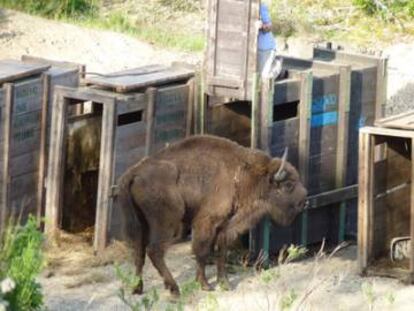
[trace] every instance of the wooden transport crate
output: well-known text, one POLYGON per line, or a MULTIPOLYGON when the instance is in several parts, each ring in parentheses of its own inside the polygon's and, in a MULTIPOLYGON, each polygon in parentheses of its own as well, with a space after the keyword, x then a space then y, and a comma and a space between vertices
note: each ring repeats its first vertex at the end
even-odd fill
POLYGON ((377 79, 376 67, 367 69, 359 63, 346 63, 301 59, 284 56, 282 60, 288 76, 282 79, 262 81, 261 96, 260 102, 255 109, 251 101, 225 102, 222 98, 208 97, 204 108, 200 107, 200 114, 205 123, 199 126, 209 133, 230 138, 246 146, 257 146, 273 156, 281 156, 285 147, 289 147, 289 160, 298 168, 309 190, 312 209, 297 219, 296 223, 287 228, 272 227, 266 229, 265 223, 260 225, 255 239, 255 250, 267 243, 271 250, 276 250, 286 243, 301 243, 305 245, 321 241, 325 237, 330 237, 333 241, 343 240, 346 233, 346 222, 351 223, 351 229, 355 230, 356 217, 357 147, 356 139, 359 127, 373 124, 377 103, 377 89, 371 81, 377 79), (352 213, 348 213, 345 203, 352 207, 352 213), (266 230, 271 233, 269 238, 266 230))
POLYGON ((240 100, 251 100, 252 96, 252 90, 253 76, 257 69, 257 42, 258 32, 256 24, 259 19, 259 14, 260 0, 241 1, 227 0, 208 0, 208 23, 207 46, 205 57, 204 71, 206 92, 212 96, 222 96, 236 98, 240 100))
POLYGON ((359 171, 358 230, 358 259, 359 269, 362 274, 369 275, 395 277, 410 283, 414 282, 414 198, 413 192, 414 164, 413 144, 414 140, 414 111, 406 114, 383 119, 377 122, 378 127, 365 127, 360 130, 359 171), (407 240, 406 258, 402 257, 398 260, 391 259, 392 248, 391 246, 394 239, 403 237, 407 240))
POLYGON ((46 158, 48 125, 50 118, 49 112, 52 104, 53 85, 77 86, 79 82, 79 68, 74 64, 54 62, 30 57, 23 57, 22 61, 12 60, 6 60, 0 61, 0 161, 1 168, 0 172, 0 228, 10 215, 21 216, 24 221, 30 213, 41 217, 43 209, 43 195, 44 169, 46 158))
POLYGON ((130 165, 170 143, 190 135, 192 119, 192 107, 194 103, 194 72, 188 69, 157 66, 146 67, 85 79, 89 87, 75 88, 56 87, 55 105, 53 110, 49 170, 47 181, 46 210, 47 225, 46 232, 53 235, 58 228, 76 227, 75 217, 87 222, 79 224, 76 230, 94 226, 94 248, 98 251, 105 247, 109 238, 118 235, 121 230, 120 211, 112 208, 113 194, 118 179, 130 165), (71 192, 67 185, 74 185, 71 192))

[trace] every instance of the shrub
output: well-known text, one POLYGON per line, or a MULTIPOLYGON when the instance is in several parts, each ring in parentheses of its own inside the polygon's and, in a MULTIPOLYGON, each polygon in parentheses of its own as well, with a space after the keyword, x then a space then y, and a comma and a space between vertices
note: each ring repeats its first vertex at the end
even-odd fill
POLYGON ((40 310, 43 305, 43 297, 40 284, 35 279, 43 267, 44 260, 42 251, 43 235, 38 229, 36 219, 31 216, 25 226, 18 225, 15 221, 11 221, 0 236, 0 281, 9 279, 15 284, 15 288, 4 293, 3 300, 6 300, 13 311, 28 310, 40 310))
POLYGON ((91 15, 96 11, 96 0, 18 0, 20 1, 12 0, 0 0, 0 5, 8 8, 20 10, 32 14, 36 14, 48 17, 52 17, 56 18, 63 17, 77 17, 91 15))

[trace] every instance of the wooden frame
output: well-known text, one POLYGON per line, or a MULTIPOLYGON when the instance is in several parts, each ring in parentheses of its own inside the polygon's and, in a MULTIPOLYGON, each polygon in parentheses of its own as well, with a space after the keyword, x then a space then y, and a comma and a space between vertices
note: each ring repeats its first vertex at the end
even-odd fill
POLYGON ((24 221, 30 213, 36 215, 40 224, 43 215, 45 166, 47 160, 46 151, 48 147, 47 135, 49 128, 49 109, 52 104, 50 99, 53 93, 53 86, 57 84, 76 86, 79 82, 79 70, 77 66, 73 66, 68 63, 53 62, 43 59, 42 60, 23 57, 23 61, 0 61, 0 71, 6 67, 6 71, 2 72, 3 81, 7 81, 0 90, 3 94, 0 108, 4 109, 0 123, 2 134, 1 151, 0 160, 2 168, 0 179, 0 229, 4 226, 8 216, 13 215, 24 221))
POLYGON ((206 85, 206 91, 209 95, 218 97, 225 96, 236 98, 240 100, 252 100, 252 88, 254 76, 257 70, 257 41, 258 31, 256 23, 259 19, 259 9, 260 1, 256 0, 242 1, 237 2, 228 0, 208 0, 208 24, 207 47, 205 56, 204 73, 206 85))
POLYGON ((358 237, 358 266, 361 274, 394 277, 409 283, 414 283, 414 185, 413 181, 414 175, 414 154, 412 150, 414 139, 414 131, 375 127, 367 127, 360 130, 358 209, 359 228, 358 237), (403 268, 397 265, 392 264, 387 253, 390 240, 396 235, 407 235, 411 237, 411 250, 408 267, 403 268), (400 170, 393 171, 395 164, 400 170), (397 146, 401 144, 405 145, 401 149, 397 146), (412 167, 400 167, 407 164, 412 167), (385 142, 388 147, 381 147, 385 142), (394 164, 390 161, 400 161, 394 164), (386 201, 388 197, 393 195, 393 197, 386 201), (405 158, 404 162, 398 160, 405 158), (393 204, 389 203, 392 199, 393 204))
POLYGON ((128 166, 162 148, 165 144, 190 135, 192 119, 191 113, 194 102, 195 79, 191 78, 186 83, 147 88, 144 92, 122 94, 93 87, 79 88, 57 87, 53 113, 47 183, 46 208, 46 233, 52 240, 56 238, 60 224, 64 204, 62 200, 65 156, 65 146, 66 128, 69 121, 68 116, 68 108, 72 102, 76 103, 89 101, 102 105, 102 115, 98 178, 94 241, 94 248, 98 253, 105 248, 113 231, 117 231, 119 211, 112 208, 114 190, 117 186, 117 180, 128 166), (125 124, 119 121, 121 117, 134 112, 142 112, 141 119, 125 124), (176 132, 179 136, 170 136, 176 132))

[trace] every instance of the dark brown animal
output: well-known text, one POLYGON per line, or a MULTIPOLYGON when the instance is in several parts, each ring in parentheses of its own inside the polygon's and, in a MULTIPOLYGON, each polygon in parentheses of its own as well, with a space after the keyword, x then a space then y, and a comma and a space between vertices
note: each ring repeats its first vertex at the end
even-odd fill
MULTIPOLYGON (((173 294, 179 295, 179 289, 164 261, 164 254, 168 245, 175 239, 180 237, 184 224, 189 223, 192 227, 192 246, 197 262, 196 280, 200 283, 203 289, 210 289, 205 274, 206 261, 211 250, 216 246, 219 253, 217 264, 217 280, 228 284, 225 268, 225 262, 227 247, 237 236, 251 228, 265 215, 270 215, 273 221, 281 225, 289 225, 305 206, 307 193, 295 168, 284 159, 272 158, 260 151, 245 148, 229 140, 212 136, 194 136, 170 146, 129 168, 121 178, 119 183, 118 206, 123 209, 128 237, 135 238, 134 246, 136 253, 136 274, 141 277, 146 252, 162 277, 166 288, 173 294)), ((134 292, 142 293, 142 281, 134 292)))

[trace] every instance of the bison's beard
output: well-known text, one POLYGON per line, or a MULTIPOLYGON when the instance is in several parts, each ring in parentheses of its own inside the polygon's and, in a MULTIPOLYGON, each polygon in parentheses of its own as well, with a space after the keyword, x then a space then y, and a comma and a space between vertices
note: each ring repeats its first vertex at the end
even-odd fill
POLYGON ((270 215, 272 221, 274 225, 284 226, 285 227, 291 225, 294 221, 297 216, 301 211, 300 211, 294 207, 289 207, 286 209, 279 209, 271 211, 270 215))

